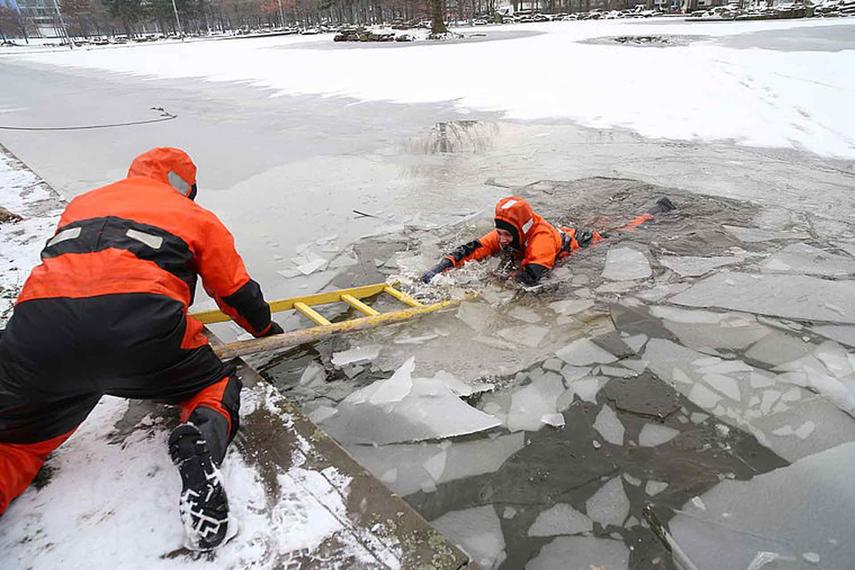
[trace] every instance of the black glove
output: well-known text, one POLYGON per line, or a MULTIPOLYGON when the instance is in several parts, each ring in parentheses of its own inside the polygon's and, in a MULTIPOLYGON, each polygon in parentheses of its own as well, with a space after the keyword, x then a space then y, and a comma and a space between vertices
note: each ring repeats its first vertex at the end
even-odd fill
POLYGON ((266 333, 261 337, 266 337, 273 336, 279 334, 283 334, 285 331, 279 324, 272 320, 270 326, 266 333))
POLYGON ((453 263, 447 258, 443 258, 442 261, 432 268, 424 273, 421 277, 423 283, 427 284, 438 274, 444 272, 444 271, 453 267, 453 263))

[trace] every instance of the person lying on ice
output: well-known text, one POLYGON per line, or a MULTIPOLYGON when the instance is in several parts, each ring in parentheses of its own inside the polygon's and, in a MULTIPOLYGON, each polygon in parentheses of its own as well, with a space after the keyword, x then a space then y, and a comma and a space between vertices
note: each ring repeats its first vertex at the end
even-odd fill
MULTIPOLYGON (((507 252, 511 254, 518 269, 511 276, 524 286, 534 286, 560 261, 576 250, 585 248, 604 239, 607 234, 593 230, 579 230, 569 227, 555 227, 536 214, 525 199, 515 196, 500 199, 495 208, 495 229, 480 238, 460 246, 447 255, 435 266, 422 275, 422 281, 427 284, 438 274, 453 268, 457 268, 470 261, 480 260, 507 252)), ((630 230, 651 219, 656 214, 671 211, 675 207, 668 198, 662 197, 651 210, 638 216, 617 230, 630 230)))
POLYGON ((218 468, 238 428, 241 384, 232 365, 222 362, 209 346, 201 323, 187 315, 200 275, 205 289, 223 311, 257 338, 283 332, 273 320, 258 284, 249 277, 230 233, 215 215, 195 203, 197 167, 183 150, 158 147, 135 158, 125 179, 73 198, 62 215, 57 230, 41 253, 42 263, 33 269, 20 293, 12 315, 0 340, 0 516, 33 479, 49 453, 67 440, 105 394, 177 404, 181 409, 181 423, 169 436, 169 452, 183 482, 178 508, 191 548, 206 550, 220 545, 229 532, 227 499, 218 468))

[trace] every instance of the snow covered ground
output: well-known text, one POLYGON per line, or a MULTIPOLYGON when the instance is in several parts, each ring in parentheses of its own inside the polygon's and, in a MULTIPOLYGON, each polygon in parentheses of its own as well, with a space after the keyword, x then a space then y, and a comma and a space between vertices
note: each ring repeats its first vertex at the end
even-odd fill
POLYGON ((514 31, 543 32, 537 36, 464 44, 363 46, 333 45, 330 38, 282 37, 250 41, 208 42, 147 46, 136 49, 95 49, 17 56, 31 61, 169 79, 192 78, 221 82, 245 82, 283 94, 311 94, 403 103, 453 101, 462 110, 499 111, 514 119, 570 119, 594 128, 625 127, 646 137, 685 140, 734 140, 742 144, 806 149, 827 156, 855 158, 855 115, 849 110, 855 87, 855 51, 849 45, 838 51, 780 51, 772 49, 733 49, 717 39, 771 29, 787 34, 815 28, 851 30, 855 25, 850 19, 704 24, 665 20, 560 22, 462 30, 487 34, 497 40, 514 31), (629 35, 662 35, 680 37, 687 41, 660 48, 581 43, 592 38, 629 35))
POLYGON ((42 180, 0 146, 0 206, 23 218, 20 222, 0 223, 0 327, 5 324, 18 293, 30 271, 40 260, 40 253, 49 237, 53 235, 62 207, 61 200, 42 180))

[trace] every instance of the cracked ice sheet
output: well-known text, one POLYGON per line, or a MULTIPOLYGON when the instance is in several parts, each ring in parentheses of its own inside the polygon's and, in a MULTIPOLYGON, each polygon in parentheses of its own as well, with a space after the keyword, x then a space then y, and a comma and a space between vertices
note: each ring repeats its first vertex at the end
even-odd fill
POLYGON ((586 501, 586 513, 594 521, 600 523, 604 528, 608 525, 622 527, 630 512, 630 503, 624 490, 622 477, 618 476, 605 483, 595 494, 586 501))
POLYGON ((555 355, 562 360, 567 363, 574 366, 584 366, 592 364, 605 364, 613 362, 618 359, 616 357, 587 338, 582 338, 574 341, 563 348, 556 351, 555 355))
MULTIPOLYGON (((715 414, 720 420, 749 432, 762 444, 786 459, 792 461, 855 438, 855 423, 831 402, 799 387, 797 400, 786 402, 781 399, 782 394, 793 389, 795 379, 787 375, 774 375, 754 368, 740 361, 729 361, 711 357, 663 339, 651 339, 648 343, 643 357, 649 364, 650 369, 697 405, 715 414), (707 384, 708 376, 727 376, 737 383, 742 396, 740 402, 733 401, 707 384), (781 437, 772 432, 784 425, 801 426, 807 419, 816 423, 816 430, 806 440, 800 440, 796 435, 781 437)), ((814 359, 813 366, 825 370, 819 359, 814 359)), ((821 373, 817 370, 813 370, 814 376, 821 373)))
POLYGON ((747 568, 760 551, 774 552, 793 559, 774 568, 805 568, 801 558, 804 553, 819 553, 822 568, 850 568, 855 556, 855 543, 852 532, 852 512, 855 499, 852 482, 855 477, 855 442, 849 442, 804 458, 788 466, 755 477, 749 481, 724 481, 700 497, 707 511, 700 511, 689 502, 684 508, 687 514, 678 514, 669 523, 672 534, 691 560, 700 568, 747 568))
POLYGON ((530 561, 526 566, 526 570, 586 570, 593 569, 624 570, 628 568, 630 553, 624 543, 616 540, 591 537, 558 537, 543 547, 537 557, 530 561))
POLYGON ((767 272, 779 272, 826 276, 830 277, 851 275, 855 273, 855 260, 848 256, 833 254, 803 243, 796 243, 788 246, 773 255, 761 264, 761 270, 767 272))
POLYGON ((687 277, 700 276, 716 268, 737 263, 744 261, 743 257, 690 257, 664 256, 658 259, 661 264, 683 277, 687 277))
POLYGON ((393 491, 403 497, 420 490, 427 491, 432 490, 441 483, 497 471, 506 460, 524 447, 525 433, 518 433, 473 441, 432 444, 409 444, 374 447, 361 445, 352 445, 347 448, 355 458, 393 491), (431 473, 426 466, 431 459, 442 468, 431 473))
POLYGON ((528 537, 541 537, 578 534, 593 531, 593 523, 590 518, 574 509, 570 504, 559 503, 541 512, 528 531, 528 537))
POLYGON ((359 364, 369 362, 374 360, 379 356, 381 346, 377 345, 368 345, 361 347, 356 347, 345 351, 333 353, 332 358, 332 364, 339 368, 349 364, 359 364))
POLYGON ((826 325, 814 327, 811 330, 816 333, 830 339, 849 346, 851 347, 855 347, 855 326, 835 325, 826 325))
POLYGON ((594 429, 607 441, 611 444, 621 446, 624 442, 625 429, 614 411, 606 403, 598 414, 593 425, 594 429))
POLYGON ((651 315, 663 319, 663 325, 678 337, 684 345, 694 348, 720 348, 743 349, 769 334, 772 329, 758 323, 754 316, 738 313, 718 313, 701 310, 689 310, 667 306, 653 306, 650 310, 651 315))
POLYGON ((527 385, 520 388, 513 392, 509 411, 507 417, 507 427, 511 432, 520 430, 533 431, 539 430, 544 425, 543 417, 557 412, 557 400, 566 390, 561 376, 553 372, 547 372, 527 385))
POLYGON ((389 379, 377 381, 349 395, 337 407, 338 413, 326 420, 323 425, 331 435, 340 441, 348 443, 383 444, 439 439, 478 432, 502 425, 499 420, 466 404, 441 380, 433 378, 411 378, 414 367, 414 358, 410 357, 389 379))
POLYGON ((681 305, 696 307, 713 307, 800 320, 816 320, 851 324, 855 323, 855 281, 832 281, 801 275, 777 275, 769 274, 757 275, 724 271, 697 283, 689 289, 671 298, 671 302, 681 305))
POLYGON ((501 523, 492 505, 486 505, 481 507, 449 512, 430 522, 433 526, 465 551, 482 568, 486 570, 493 570, 499 567, 506 557, 504 536, 502 532, 501 523))
POLYGON ((643 253, 631 248, 625 247, 614 247, 608 250, 603 273, 603 278, 615 281, 630 281, 640 279, 645 279, 651 276, 652 272, 648 261, 643 253))
POLYGON ((842 410, 855 417, 855 380, 853 376, 853 363, 855 355, 849 353, 839 345, 831 341, 826 341, 816 348, 812 354, 784 364, 779 366, 777 370, 790 373, 785 375, 788 382, 815 390, 834 403, 842 410))
MULTIPOLYGON (((183 546, 184 532, 178 516, 177 502, 181 482, 166 452, 169 432, 155 420, 146 419, 119 445, 111 442, 117 422, 122 420, 130 405, 127 400, 106 396, 99 403, 73 436, 47 460, 53 471, 48 483, 39 490, 32 486, 9 506, 0 529, 0 568, 101 568, 107 560, 112 568, 275 568, 277 559, 269 554, 304 550, 307 554, 332 537, 344 542, 345 551, 366 565, 377 562, 342 523, 347 520, 347 495, 340 492, 347 487, 347 479, 332 467, 321 472, 304 469, 295 453, 295 464, 286 472, 272 473, 280 486, 279 496, 266 496, 266 485, 250 461, 246 461, 236 445, 229 448, 222 470, 232 513, 240 523, 239 535, 216 551, 216 557, 168 557, 169 553, 183 546)), ((253 412, 252 400, 264 398, 264 392, 244 390, 245 403, 244 416, 253 412)), ((395 560, 385 559, 386 563, 396 566, 395 560)))

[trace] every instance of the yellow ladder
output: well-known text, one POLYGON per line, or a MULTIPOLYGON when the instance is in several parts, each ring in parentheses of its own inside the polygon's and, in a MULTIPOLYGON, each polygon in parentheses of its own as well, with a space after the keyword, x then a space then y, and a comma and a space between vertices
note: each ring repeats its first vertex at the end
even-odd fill
MULTIPOLYGON (((370 285, 272 301, 269 305, 272 313, 294 310, 313 322, 315 326, 309 328, 296 330, 269 337, 235 342, 212 347, 220 358, 229 358, 290 347, 312 342, 337 334, 357 331, 405 321, 415 317, 460 304, 460 300, 449 300, 426 305, 396 288, 397 283, 379 283, 370 285), (363 317, 332 323, 311 307, 343 302, 364 315, 363 317), (382 293, 390 295, 408 308, 383 314, 361 301, 382 293)), ((230 317, 218 310, 211 310, 190 315, 204 324, 210 324, 230 321, 230 317)))

